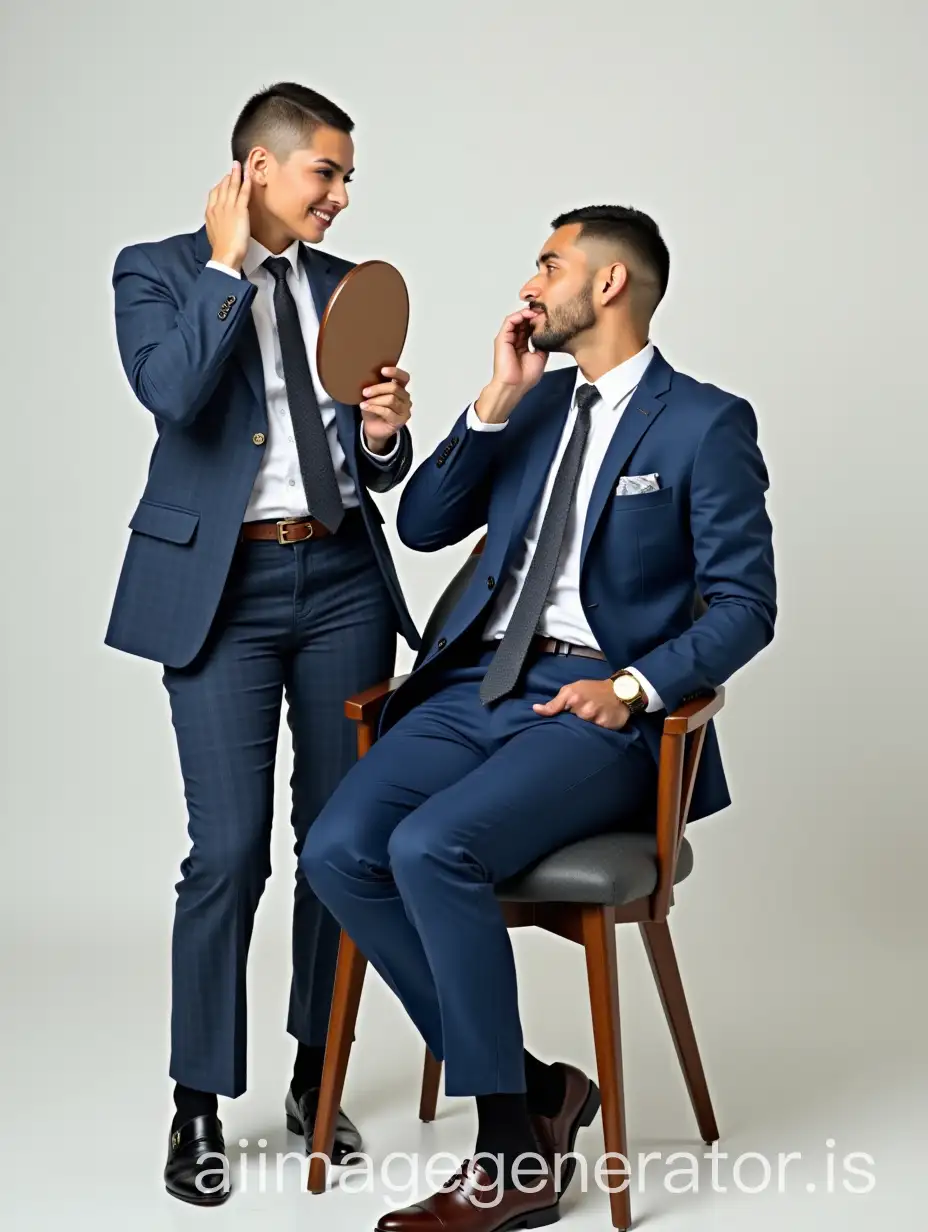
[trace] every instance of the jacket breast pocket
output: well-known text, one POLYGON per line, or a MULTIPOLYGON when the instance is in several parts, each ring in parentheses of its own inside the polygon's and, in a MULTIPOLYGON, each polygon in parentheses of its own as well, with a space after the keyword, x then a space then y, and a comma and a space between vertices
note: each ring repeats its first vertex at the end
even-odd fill
POLYGON ((614 512, 640 512, 673 503, 673 486, 642 493, 614 495, 613 508, 614 512))
POLYGON ((671 583, 680 568, 681 533, 678 521, 678 511, 673 502, 673 487, 643 493, 615 496, 611 502, 610 513, 606 529, 606 542, 616 590, 624 598, 638 601, 656 589, 671 583))
POLYGON ((131 529, 145 535, 179 544, 186 544, 191 541, 199 521, 200 514, 190 510, 145 499, 142 499, 131 519, 129 525, 131 529))

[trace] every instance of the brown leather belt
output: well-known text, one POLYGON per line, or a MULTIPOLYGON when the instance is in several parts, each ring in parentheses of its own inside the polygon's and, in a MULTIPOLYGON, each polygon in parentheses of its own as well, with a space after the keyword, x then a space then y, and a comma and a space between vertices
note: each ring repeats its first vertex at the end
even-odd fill
MULTIPOLYGON (((539 653, 545 653, 565 655, 572 655, 605 661, 606 655, 599 650, 592 648, 538 635, 532 639, 532 649, 539 653)), ((495 648, 499 642, 491 642, 487 644, 489 649, 495 648)))
MULTIPOLYGON (((243 523, 240 535, 241 541, 275 541, 281 544, 292 544, 311 539, 320 539, 328 537, 333 533, 322 523, 311 517, 289 518, 272 521, 251 521, 243 523)), ((351 519, 351 515, 359 516, 360 510, 353 508, 346 510, 343 526, 351 519)))
POLYGON ((540 653, 567 655, 572 655, 605 661, 606 657, 604 653, 597 649, 575 644, 560 640, 537 635, 533 640, 532 645, 533 649, 540 653))

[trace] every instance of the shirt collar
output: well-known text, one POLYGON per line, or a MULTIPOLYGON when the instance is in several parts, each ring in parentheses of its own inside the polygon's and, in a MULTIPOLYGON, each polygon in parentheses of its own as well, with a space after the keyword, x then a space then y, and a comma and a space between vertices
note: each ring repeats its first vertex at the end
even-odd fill
POLYGON ((277 255, 287 258, 295 274, 299 276, 299 253, 300 239, 294 240, 291 245, 280 254, 272 254, 267 248, 252 237, 249 241, 249 245, 242 267, 245 276, 250 278, 263 264, 266 259, 273 255, 277 255))
MULTIPOLYGON (((648 341, 644 348, 636 354, 604 374, 595 383, 604 405, 614 411, 637 386, 642 378, 654 355, 655 348, 652 342, 648 341)), ((578 367, 575 390, 586 382, 578 367)))

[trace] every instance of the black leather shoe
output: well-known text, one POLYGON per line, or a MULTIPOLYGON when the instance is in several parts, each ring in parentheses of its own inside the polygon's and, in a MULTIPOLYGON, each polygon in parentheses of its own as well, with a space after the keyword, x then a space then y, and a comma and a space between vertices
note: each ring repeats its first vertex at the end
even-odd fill
MULTIPOLYGON (((307 1153, 311 1153, 313 1135, 319 1095, 319 1087, 311 1087, 296 1101, 292 1089, 288 1089, 285 1105, 287 1126, 290 1131, 303 1136, 307 1153)), ((331 1158, 332 1164, 341 1164, 348 1156, 358 1153, 363 1145, 360 1133, 340 1107, 337 1114, 331 1158)))
POLYGON ((216 1114, 199 1116, 183 1124, 171 1134, 164 1176, 166 1189, 172 1196, 189 1203, 205 1206, 219 1205, 229 1198, 231 1190, 221 1123, 216 1114), (205 1174, 198 1183, 201 1173, 205 1174))
POLYGON ((555 1186, 559 1196, 565 1192, 573 1178, 577 1160, 571 1157, 579 1130, 591 1124, 601 1106, 601 1098, 598 1086, 584 1073, 572 1065, 557 1062, 565 1076, 565 1091, 561 1107, 553 1116, 532 1115, 533 1125, 552 1163, 558 1155, 563 1162, 556 1165, 555 1186))

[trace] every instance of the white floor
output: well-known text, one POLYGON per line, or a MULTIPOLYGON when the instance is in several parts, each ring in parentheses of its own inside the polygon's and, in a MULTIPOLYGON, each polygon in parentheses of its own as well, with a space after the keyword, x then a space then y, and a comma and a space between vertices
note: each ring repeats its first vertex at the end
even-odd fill
MULTIPOLYGON (((371 1165, 319 1197, 303 1192, 298 1163, 290 1159, 278 1185, 276 1157, 301 1147, 284 1129, 281 1107, 293 1052, 281 1030, 286 994, 286 948, 277 944, 286 904, 280 890, 256 930, 251 967, 250 1091, 221 1109, 237 1192, 225 1206, 212 1212, 188 1208, 164 1195, 161 1174, 170 1109, 165 1067, 168 947, 164 936, 127 934, 116 919, 106 936, 86 932, 78 920, 69 935, 6 935, 3 1010, 2 1226, 21 1232, 79 1228, 137 1232, 208 1227, 233 1231, 247 1227, 371 1229, 381 1213, 427 1191, 426 1159, 438 1151, 468 1152, 476 1126, 471 1102, 441 1096, 437 1122, 425 1127, 416 1119, 421 1048, 396 1003, 374 975, 368 977, 344 1103, 364 1134, 371 1165), (409 1190, 410 1165, 390 1152, 419 1153, 420 1187, 409 1190), (266 1160, 263 1193, 258 1155, 266 1160), (243 1187, 240 1156, 248 1154, 243 1187)), ((924 968, 884 936, 803 935, 770 917, 770 934, 721 928, 711 954, 705 947, 719 917, 705 914, 696 894, 676 909, 678 948, 722 1134, 720 1162, 702 1161, 696 1187, 687 1157, 667 1158, 673 1152, 704 1154, 635 929, 619 929, 630 1154, 633 1163, 646 1151, 660 1154, 631 1180, 635 1225, 668 1232, 692 1229, 900 1229, 921 1227, 919 1180, 924 1163, 928 1070, 924 1046, 924 968), (845 1171, 849 1153, 868 1155, 855 1161, 873 1180, 845 1171), (777 1182, 779 1154, 800 1153, 777 1182), (773 1172, 764 1188, 764 1163, 750 1153, 762 1154, 773 1172)), ((593 1064, 584 970, 579 949, 532 931, 516 936, 527 1042, 540 1056, 593 1064)), ((591 1163, 587 1192, 572 1191, 562 1208, 562 1225, 580 1231, 610 1227, 607 1195, 592 1171, 603 1148, 599 1118, 577 1143, 591 1163)), ((450 1163, 439 1158, 433 1177, 450 1163)))

